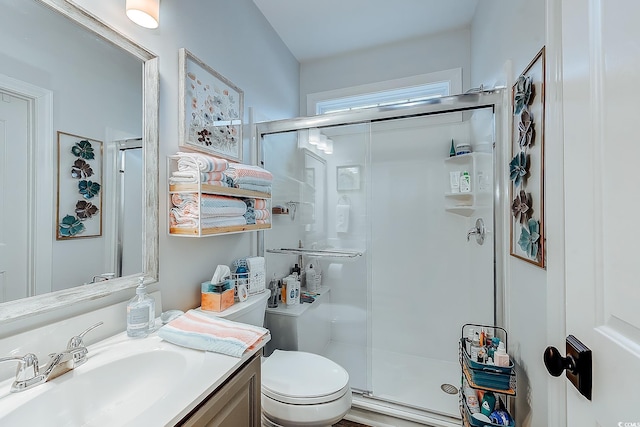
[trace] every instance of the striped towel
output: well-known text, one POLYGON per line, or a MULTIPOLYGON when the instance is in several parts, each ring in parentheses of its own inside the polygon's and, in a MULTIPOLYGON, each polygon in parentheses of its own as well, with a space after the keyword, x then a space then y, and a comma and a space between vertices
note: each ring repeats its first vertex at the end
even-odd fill
POLYGON ((269 334, 269 330, 262 328, 211 316, 193 309, 160 328, 157 334, 163 339, 174 344, 190 348, 214 352, 236 357, 241 357, 246 350, 252 348, 269 334))
POLYGON ((191 170, 185 171, 173 171, 169 180, 170 184, 191 183, 199 183, 228 187, 227 177, 224 173, 219 171, 211 172, 199 172, 191 170))
POLYGON ((178 228, 198 228, 198 221, 200 221, 201 228, 209 228, 233 226, 246 225, 248 220, 243 216, 219 216, 198 218, 198 216, 190 214, 188 215, 183 215, 180 211, 173 207, 170 212, 170 226, 178 228))
POLYGON ((201 217, 224 216, 241 216, 245 214, 247 207, 245 203, 240 199, 224 196, 203 194, 201 196, 196 193, 175 193, 171 195, 171 200, 174 207, 180 210, 182 215, 192 214, 197 216, 199 212, 201 217))
POLYGON ((273 180, 273 175, 268 171, 260 167, 256 166, 234 163, 230 163, 226 174, 233 180, 234 184, 247 184, 268 185, 270 186, 273 180))
POLYGON ((256 220, 268 219, 270 216, 270 214, 268 210, 264 209, 255 209, 254 211, 256 220))
POLYGON ((240 183, 238 184, 234 184, 234 187, 237 188, 243 189, 260 192, 262 193, 271 194, 272 189, 271 185, 263 185, 244 183, 240 183))
POLYGON ((229 163, 227 160, 214 157, 198 153, 192 153, 178 152, 175 154, 179 156, 178 163, 178 171, 193 171, 206 172, 223 171, 227 170, 229 163))

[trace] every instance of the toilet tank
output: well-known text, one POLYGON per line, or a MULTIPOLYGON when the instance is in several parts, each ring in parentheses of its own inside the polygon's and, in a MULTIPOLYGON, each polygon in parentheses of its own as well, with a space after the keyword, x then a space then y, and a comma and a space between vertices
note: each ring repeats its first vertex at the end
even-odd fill
POLYGON ((329 288, 321 288, 314 302, 290 306, 280 303, 277 308, 267 308, 265 327, 270 330, 271 338, 265 349, 265 355, 269 355, 276 349, 292 351, 302 351, 311 353, 322 354, 325 350, 330 340, 331 326, 330 293, 329 288))
POLYGON ((220 312, 207 311, 203 310, 201 311, 209 315, 247 324, 263 327, 264 325, 265 313, 270 292, 263 292, 250 296, 245 302, 236 302, 230 307, 220 312))

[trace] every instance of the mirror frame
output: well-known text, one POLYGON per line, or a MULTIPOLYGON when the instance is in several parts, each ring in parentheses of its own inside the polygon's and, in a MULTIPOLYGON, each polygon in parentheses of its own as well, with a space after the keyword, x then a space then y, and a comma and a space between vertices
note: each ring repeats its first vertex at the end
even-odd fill
MULTIPOLYGON (((159 230, 158 225, 159 199, 158 188, 158 165, 159 135, 158 130, 159 108, 159 74, 158 57, 105 23, 84 9, 65 0, 34 0, 65 16, 100 37, 140 59, 143 63, 143 116, 142 123, 144 158, 144 171, 143 194, 145 194, 143 220, 143 273, 84 286, 80 285, 72 288, 0 304, 0 324, 69 307, 80 302, 96 300, 133 287, 137 286, 140 277, 144 277, 145 284, 157 283, 159 266, 158 251, 159 230)), ((119 300, 124 300, 130 296, 126 294, 119 300)), ((54 135, 50 135, 53 142, 54 135)))

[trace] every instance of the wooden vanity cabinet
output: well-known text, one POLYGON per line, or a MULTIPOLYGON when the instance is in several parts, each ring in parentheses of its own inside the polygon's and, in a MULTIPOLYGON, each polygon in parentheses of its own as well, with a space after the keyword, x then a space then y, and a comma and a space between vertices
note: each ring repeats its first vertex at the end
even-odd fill
POLYGON ((212 393, 178 424, 178 426, 193 427, 259 427, 261 423, 261 359, 262 351, 259 351, 241 368, 220 387, 212 393))

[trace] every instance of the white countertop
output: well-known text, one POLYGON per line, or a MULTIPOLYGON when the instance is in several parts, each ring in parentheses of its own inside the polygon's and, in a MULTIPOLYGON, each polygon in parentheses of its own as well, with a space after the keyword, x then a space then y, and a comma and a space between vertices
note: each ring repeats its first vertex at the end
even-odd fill
POLYGON ((41 420, 47 420, 48 425, 81 426, 173 426, 230 377, 248 360, 263 348, 271 337, 267 336, 262 342, 239 358, 176 346, 163 340, 154 333, 144 339, 131 339, 123 332, 88 347, 88 361, 75 369, 46 383, 20 393, 9 393, 12 380, 0 382, 0 426, 25 425, 43 425, 41 420), (59 424, 56 417, 64 420, 63 424, 59 424), (180 368, 172 369, 173 363, 180 368))

